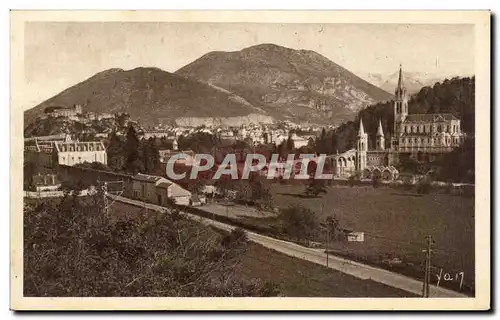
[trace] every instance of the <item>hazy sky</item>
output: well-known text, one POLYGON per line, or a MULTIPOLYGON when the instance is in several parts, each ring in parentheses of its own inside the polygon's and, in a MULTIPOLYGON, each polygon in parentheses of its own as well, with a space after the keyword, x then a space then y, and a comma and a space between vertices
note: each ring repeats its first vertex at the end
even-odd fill
POLYGON ((261 43, 272 43, 290 48, 314 50, 347 69, 361 76, 371 73, 392 74, 402 62, 405 71, 429 73, 444 77, 473 75, 474 71, 474 25, 333 24, 266 24, 244 23, 198 23, 74 22, 31 22, 25 24, 25 78, 27 85, 24 100, 24 107, 30 108, 65 89, 101 71, 111 68, 131 69, 141 66, 152 66, 173 72, 210 51, 233 51, 261 43))

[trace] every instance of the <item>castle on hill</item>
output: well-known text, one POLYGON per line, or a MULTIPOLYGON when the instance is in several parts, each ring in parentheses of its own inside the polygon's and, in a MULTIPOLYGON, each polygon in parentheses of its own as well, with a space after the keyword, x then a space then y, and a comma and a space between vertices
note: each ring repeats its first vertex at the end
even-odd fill
POLYGON ((395 167, 403 157, 410 157, 422 161, 433 161, 441 155, 450 152, 461 145, 465 137, 460 126, 460 120, 453 115, 444 113, 430 114, 408 114, 408 107, 409 95, 404 85, 402 68, 400 65, 398 83, 395 90, 394 109, 394 126, 389 148, 386 148, 385 136, 380 119, 376 135, 376 144, 374 150, 368 150, 368 135, 365 131, 362 120, 360 120, 356 147, 340 154, 329 156, 330 166, 333 170, 334 176, 339 177, 347 177, 358 174, 363 178, 379 177, 385 180, 392 180, 398 178, 399 172, 395 167))

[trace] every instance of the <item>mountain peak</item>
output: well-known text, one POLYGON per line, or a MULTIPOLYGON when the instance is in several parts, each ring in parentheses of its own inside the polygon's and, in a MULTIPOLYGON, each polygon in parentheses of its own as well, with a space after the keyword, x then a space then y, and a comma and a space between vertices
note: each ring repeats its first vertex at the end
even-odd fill
POLYGON ((236 94, 255 106, 260 107, 279 119, 283 118, 301 122, 334 123, 353 118, 356 112, 367 105, 379 101, 391 100, 392 95, 369 83, 314 51, 303 49, 293 49, 269 43, 263 43, 246 48, 239 51, 227 52, 211 52, 180 69, 176 73, 185 77, 196 79, 212 84, 236 94))
POLYGON ((241 50, 241 52, 254 51, 294 51, 294 49, 289 48, 270 43, 264 43, 260 44, 245 48, 241 50))
POLYGON ((194 79, 189 79, 177 74, 170 73, 154 67, 140 67, 129 70, 115 69, 105 70, 69 88, 25 112, 25 125, 29 124, 38 116, 42 114, 44 109, 49 106, 71 106, 75 104, 85 104, 83 112, 110 113, 128 113, 133 119, 140 119, 143 124, 154 125, 160 122, 168 123, 180 118, 189 117, 193 118, 220 117, 240 117, 252 114, 262 114, 261 110, 248 103, 242 98, 232 93, 218 89, 194 79))
POLYGON ((124 72, 124 70, 120 68, 112 68, 105 70, 97 73, 97 74, 94 75, 94 77, 101 76, 105 76, 110 75, 115 73, 124 72))

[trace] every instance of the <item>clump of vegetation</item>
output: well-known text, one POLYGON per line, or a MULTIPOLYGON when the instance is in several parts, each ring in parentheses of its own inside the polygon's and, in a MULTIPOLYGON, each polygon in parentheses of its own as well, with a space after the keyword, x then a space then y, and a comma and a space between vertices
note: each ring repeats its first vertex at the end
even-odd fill
POLYGON ((327 193, 326 184, 325 180, 321 179, 317 179, 313 177, 311 177, 306 185, 305 192, 306 195, 316 197, 320 194, 325 194, 327 193))
POLYGON ((324 226, 327 230, 329 237, 328 241, 329 240, 342 241, 346 241, 347 239, 347 235, 343 231, 341 227, 339 219, 334 215, 329 215, 331 216, 326 217, 325 221, 324 226))
POLYGON ((414 188, 414 184, 408 179, 405 179, 403 182, 403 189, 407 191, 409 191, 413 189, 414 188))
POLYGON ((106 165, 100 162, 90 162, 92 163, 87 162, 83 162, 83 163, 76 164, 75 167, 87 168, 89 169, 105 171, 111 172, 113 169, 106 165))
POLYGON ((380 187, 382 182, 381 183, 381 178, 379 176, 375 176, 375 174, 372 178, 372 184, 373 188, 377 188, 380 187))
POLYGON ((285 209, 282 209, 279 215, 279 218, 281 222, 282 232, 286 234, 292 238, 296 240, 301 240, 310 239, 314 237, 319 227, 319 222, 314 212, 307 208, 299 205, 291 206, 285 209))
POLYGON ((348 184, 350 187, 354 187, 356 183, 356 177, 354 176, 350 176, 348 179, 348 184))
POLYGON ((26 204, 24 210, 24 296, 98 297, 113 296, 265 296, 280 294, 277 285, 259 281, 247 281, 236 277, 235 273, 247 244, 246 234, 241 230, 236 229, 228 235, 222 235, 193 221, 180 217, 173 218, 168 214, 157 213, 132 219, 114 217, 103 214, 102 197, 79 197, 67 196, 62 199, 35 205, 26 204))
POLYGON ((428 194, 432 191, 432 187, 431 182, 429 179, 425 178, 423 179, 421 179, 417 184, 416 189, 417 193, 422 194, 428 194))
POLYGON ((453 183, 449 182, 447 183, 446 184, 444 189, 444 193, 449 194, 453 194, 454 192, 454 188, 453 183))

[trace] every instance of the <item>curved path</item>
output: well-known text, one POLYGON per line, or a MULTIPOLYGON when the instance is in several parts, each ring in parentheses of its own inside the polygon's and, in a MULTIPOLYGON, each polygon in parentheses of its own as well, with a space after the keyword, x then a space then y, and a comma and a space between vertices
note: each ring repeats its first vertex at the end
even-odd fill
MULTIPOLYGON (((418 280, 389 271, 384 269, 378 268, 335 256, 330 254, 328 257, 329 262, 328 267, 338 271, 364 280, 368 279, 418 295, 422 294, 423 283, 418 280)), ((317 249, 305 247, 294 243, 281 240, 247 231, 249 240, 270 249, 275 250, 284 254, 325 266, 326 266, 326 254, 323 249, 317 249)), ((196 220, 206 225, 211 225, 219 229, 229 231, 235 229, 234 226, 198 216, 188 213, 183 212, 182 214, 191 219, 196 220)), ((165 212, 167 209, 158 205, 150 204, 118 196, 108 195, 118 201, 140 207, 146 206, 148 209, 165 212)), ((430 297, 467 297, 467 296, 451 290, 431 285, 430 292, 430 297)))

